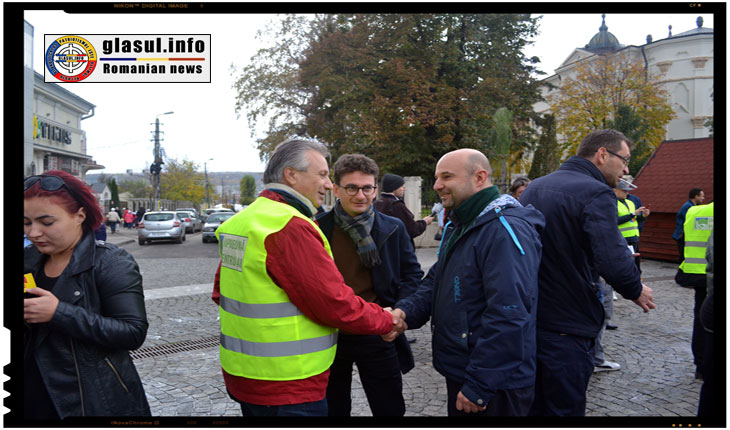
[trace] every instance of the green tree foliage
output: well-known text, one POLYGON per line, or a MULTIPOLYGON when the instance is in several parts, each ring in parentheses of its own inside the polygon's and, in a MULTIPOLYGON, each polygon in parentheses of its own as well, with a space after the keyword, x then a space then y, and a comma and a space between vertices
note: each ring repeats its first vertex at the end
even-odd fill
POLYGON ((248 205, 252 203, 255 199, 256 185, 255 178, 251 175, 244 175, 240 182, 241 204, 248 205))
POLYGON ((649 125, 644 122, 642 117, 636 113, 636 111, 627 105, 621 104, 617 110, 615 119, 607 121, 607 127, 620 131, 633 142, 633 147, 631 151, 631 159, 629 165, 630 174, 635 176, 654 150, 648 143, 644 136, 649 125))
POLYGON ((198 166, 192 161, 185 159, 181 161, 174 159, 169 159, 164 163, 165 168, 160 177, 160 193, 162 199, 191 201, 194 205, 204 202, 205 195, 204 174, 197 171, 198 166))
POLYGON ((114 177, 112 177, 112 178, 108 180, 107 185, 109 188, 111 195, 110 207, 117 207, 120 203, 119 194, 119 190, 116 181, 114 177))
MULTIPOLYGON (((358 152, 369 156, 379 163, 382 171, 392 171, 404 175, 431 176, 436 162, 445 152, 462 147, 473 147, 488 152, 488 133, 494 126, 493 112, 504 105, 518 120, 526 124, 533 115, 532 106, 539 98, 538 84, 531 74, 538 59, 524 57, 522 49, 537 32, 537 21, 525 14, 348 14, 344 15, 318 15, 309 21, 288 14, 280 21, 272 48, 261 49, 237 77, 238 111, 245 110, 250 125, 265 117, 270 118, 267 136, 257 142, 262 159, 286 136, 305 135, 327 143, 334 159, 345 153, 358 152)), ((534 139, 528 126, 514 139, 513 150, 523 154, 534 139)))
POLYGON ((507 109, 503 107, 496 110, 494 117, 494 126, 489 135, 489 150, 487 154, 491 162, 493 170, 493 176, 492 181, 497 185, 502 185, 502 192, 505 192, 509 185, 508 180, 509 173, 508 168, 508 162, 510 155, 513 138, 513 118, 511 112, 507 109))
POLYGON ((152 187, 149 182, 143 179, 128 179, 120 182, 119 187, 121 193, 127 192, 131 194, 134 198, 143 198, 150 197, 152 192, 152 187))
POLYGON ((534 179, 548 174, 558 169, 560 162, 560 147, 557 140, 555 118, 553 114, 548 114, 538 120, 538 124, 542 131, 540 138, 535 151, 528 175, 529 178, 534 179))
POLYGON ((627 106, 641 120, 641 138, 652 151, 663 141, 666 126, 674 116, 667 92, 659 86, 657 77, 649 76, 644 69, 642 63, 631 61, 625 54, 615 56, 600 56, 596 60, 583 63, 576 67, 577 77, 564 80, 559 92, 550 100, 552 109, 558 122, 558 133, 566 139, 560 143, 566 156, 574 155, 582 138, 591 131, 606 128, 614 121, 623 121, 618 114, 620 106, 627 106))

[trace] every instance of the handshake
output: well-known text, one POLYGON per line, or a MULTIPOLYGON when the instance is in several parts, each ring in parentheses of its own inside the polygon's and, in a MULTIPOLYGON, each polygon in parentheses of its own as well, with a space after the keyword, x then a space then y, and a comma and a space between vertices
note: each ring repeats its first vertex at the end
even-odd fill
POLYGON ((407 325, 405 321, 406 315, 401 309, 396 309, 394 310, 389 307, 383 308, 392 314, 393 318, 393 327, 391 331, 387 334, 381 336, 386 342, 391 342, 407 329, 407 325))

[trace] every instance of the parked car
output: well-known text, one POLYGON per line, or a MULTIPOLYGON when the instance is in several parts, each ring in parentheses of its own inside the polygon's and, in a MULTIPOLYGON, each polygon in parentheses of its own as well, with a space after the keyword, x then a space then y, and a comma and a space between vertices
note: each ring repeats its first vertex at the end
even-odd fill
POLYGON ((187 211, 195 213, 199 218, 200 215, 197 210, 198 209, 192 208, 176 208, 176 211, 187 211))
POLYGON ((210 241, 216 242, 218 241, 215 235, 215 231, 224 221, 230 218, 236 214, 234 212, 229 210, 230 211, 215 212, 210 214, 206 222, 203 227, 202 234, 202 240, 204 244, 210 241))
POLYGON ((147 241, 168 240, 172 240, 179 244, 186 240, 186 232, 184 222, 174 211, 160 211, 158 212, 148 212, 143 215, 142 219, 137 228, 139 245, 144 245, 147 241))
POLYGON ((198 217, 196 213, 189 211, 185 211, 179 210, 175 213, 183 220, 186 231, 186 233, 194 233, 202 230, 202 220, 198 217))

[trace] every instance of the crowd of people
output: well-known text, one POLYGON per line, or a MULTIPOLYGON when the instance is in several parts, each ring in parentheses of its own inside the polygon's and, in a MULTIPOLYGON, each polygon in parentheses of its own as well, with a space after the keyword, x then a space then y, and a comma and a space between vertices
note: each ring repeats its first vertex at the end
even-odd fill
MULTIPOLYGON (((651 211, 627 198, 632 185, 626 179, 632 142, 616 130, 597 130, 584 137, 577 150, 557 171, 537 179, 518 178, 505 195, 493 184, 491 163, 480 150, 465 148, 446 153, 436 162, 434 189, 442 201, 434 215, 417 221, 403 203, 404 178, 386 173, 381 182, 381 197, 377 199, 379 168, 374 160, 362 154, 343 154, 334 163, 334 183, 330 178, 327 148, 315 141, 294 139, 281 142, 272 153, 263 176, 265 188, 252 204, 217 229, 220 256, 212 297, 220 311, 220 362, 227 392, 240 405, 242 416, 350 416, 352 369, 356 364, 373 416, 404 416, 402 376, 416 365, 405 330, 431 324, 433 366, 445 379, 448 416, 584 416, 589 379, 596 369, 618 370, 599 350, 614 289, 646 312, 656 309, 652 290, 642 282, 638 253, 639 224, 651 211), (425 276, 416 257, 413 239, 437 218, 441 237, 436 261, 425 276), (329 211, 321 208, 330 189, 338 199, 329 211)), ((143 344, 148 326, 140 271, 130 253, 93 237, 102 221, 133 223, 133 212, 104 216, 86 184, 65 172, 51 171, 25 179, 24 205, 25 234, 34 246, 25 247, 24 272, 38 284, 25 292, 24 313, 26 336, 24 387, 25 419, 57 419, 69 416, 150 415, 142 384, 128 353, 143 344)), ((711 279, 702 262, 710 240, 712 205, 701 205, 683 212, 684 261, 679 270, 698 285, 711 279)), ((711 310, 702 296, 695 309, 699 330, 704 330, 711 310)), ((712 410, 712 387, 704 384, 704 414, 712 410)), ((699 372, 714 373, 714 363, 707 359, 697 363, 699 372)), ((709 348, 707 340, 696 348, 709 348)))

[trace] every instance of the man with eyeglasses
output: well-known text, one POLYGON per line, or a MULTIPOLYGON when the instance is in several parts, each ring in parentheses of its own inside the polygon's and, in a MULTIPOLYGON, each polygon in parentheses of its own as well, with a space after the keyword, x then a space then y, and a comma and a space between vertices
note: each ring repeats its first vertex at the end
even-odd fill
MULTIPOLYGON (((380 212, 400 219, 405 225, 409 235, 413 239, 422 234, 425 230, 434 220, 434 216, 428 216, 420 220, 415 220, 414 215, 407 207, 403 199, 405 192, 405 182, 404 178, 398 175, 388 173, 383 176, 382 181, 382 192, 380 198, 374 202, 375 208, 380 212)), ((412 243, 415 248, 415 243, 412 239, 412 243)))
POLYGON ((554 172, 533 181, 519 199, 523 205, 531 204, 543 213, 546 219, 546 227, 541 234, 543 250, 539 276, 539 295, 537 315, 537 376, 535 398, 530 415, 585 416, 587 383, 594 370, 594 351, 595 341, 605 319, 599 275, 625 298, 632 300, 646 312, 655 308, 651 289, 641 283, 639 271, 622 235, 619 231, 617 201, 613 190, 624 175, 629 173, 630 140, 614 129, 591 131, 579 144, 576 155, 569 158, 554 172))
MULTIPOLYGON (((334 164, 334 192, 337 200, 332 210, 316 217, 320 227, 330 243, 335 262, 346 283, 361 299, 391 308, 396 301, 406 297, 415 291, 423 274, 404 224, 399 219, 385 215, 374 209, 372 203, 376 193, 379 169, 374 160, 359 154, 344 154, 334 164)), ((342 330, 339 335, 336 357, 331 367, 327 395, 329 416, 351 416, 351 389, 353 364, 357 365, 360 379, 371 409, 373 416, 403 416, 405 412, 401 373, 405 374, 414 367, 413 355, 405 336, 398 336, 392 344, 375 335, 358 335, 342 330)))

